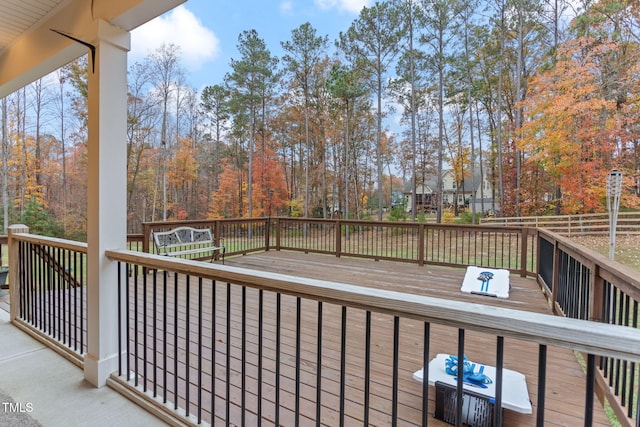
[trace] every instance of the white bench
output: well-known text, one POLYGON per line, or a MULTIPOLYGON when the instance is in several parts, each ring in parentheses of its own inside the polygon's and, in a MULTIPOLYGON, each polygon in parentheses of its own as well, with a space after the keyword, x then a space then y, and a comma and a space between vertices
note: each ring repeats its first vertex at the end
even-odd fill
POLYGON ((218 253, 220 256, 224 265, 225 247, 217 243, 209 228, 178 227, 168 231, 154 231, 152 234, 157 254, 168 256, 177 257, 193 254, 202 254, 211 252, 211 260, 213 261, 218 253))

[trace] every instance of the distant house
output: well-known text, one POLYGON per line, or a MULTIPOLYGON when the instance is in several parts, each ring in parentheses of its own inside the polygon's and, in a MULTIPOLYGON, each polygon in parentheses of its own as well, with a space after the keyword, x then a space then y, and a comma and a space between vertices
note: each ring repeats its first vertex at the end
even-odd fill
POLYGON ((393 208, 399 206, 403 206, 404 202, 405 202, 404 195, 401 191, 393 191, 391 195, 391 208, 393 208))
MULTIPOLYGON (((475 173, 475 179, 467 178, 461 187, 456 181, 452 170, 448 170, 443 173, 442 186, 443 184, 443 205, 451 207, 457 204, 458 207, 470 207, 470 204, 475 194, 475 211, 485 213, 491 211, 494 205, 492 197, 492 188, 490 182, 486 176, 482 180, 479 173, 475 173)), ((416 208, 417 212, 435 212, 437 208, 436 192, 437 186, 437 181, 435 176, 431 176, 422 183, 417 183, 416 188, 416 208)), ((412 206, 412 195, 411 181, 405 184, 403 191, 406 202, 406 210, 410 213, 412 206)))
MULTIPOLYGON (((432 188, 437 188, 437 184, 431 181, 421 184, 416 184, 416 208, 418 213, 423 212, 427 213, 435 211, 437 208, 436 195, 432 188)), ((409 180, 405 185, 403 189, 404 199, 405 197, 405 208, 406 212, 411 212, 413 204, 412 200, 413 200, 412 184, 409 180)))

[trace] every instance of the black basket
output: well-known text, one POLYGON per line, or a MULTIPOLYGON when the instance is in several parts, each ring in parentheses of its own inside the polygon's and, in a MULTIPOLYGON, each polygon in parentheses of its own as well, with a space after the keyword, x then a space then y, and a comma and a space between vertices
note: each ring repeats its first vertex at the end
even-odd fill
MULTIPOLYGON (((463 394, 462 424, 473 427, 489 427, 493 426, 493 416, 494 410, 493 399, 466 389, 463 394)), ((456 421, 457 392, 457 388, 449 384, 437 381, 435 385, 436 394, 435 399, 436 403, 434 417, 453 425, 456 421)))

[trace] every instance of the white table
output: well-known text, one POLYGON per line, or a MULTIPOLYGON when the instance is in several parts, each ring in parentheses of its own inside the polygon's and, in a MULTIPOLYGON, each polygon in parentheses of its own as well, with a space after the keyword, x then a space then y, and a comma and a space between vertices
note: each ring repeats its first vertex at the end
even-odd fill
MULTIPOLYGON (((525 376, 519 372, 507 369, 503 369, 502 388, 502 408, 526 414, 532 414, 532 408, 528 393, 525 376)), ((451 355, 445 354, 438 354, 436 358, 432 359, 429 364, 429 384, 434 386, 436 381, 442 382, 456 386, 457 382, 452 375, 447 374, 445 370, 445 361, 451 355)), ((484 365, 484 374, 490 377, 494 383, 487 384, 487 388, 476 387, 468 384, 463 385, 464 389, 492 398, 495 398, 495 388, 496 368, 492 366, 484 365)), ((414 379, 423 383, 423 368, 413 374, 414 379)), ((482 365, 476 364, 476 371, 482 365)))

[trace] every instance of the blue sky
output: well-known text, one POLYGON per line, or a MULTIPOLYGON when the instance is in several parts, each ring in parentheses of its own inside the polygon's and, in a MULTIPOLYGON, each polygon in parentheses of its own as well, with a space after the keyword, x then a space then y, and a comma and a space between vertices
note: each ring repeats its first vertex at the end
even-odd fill
POLYGON ((273 55, 282 57, 280 42, 290 39, 291 31, 307 21, 317 30, 318 35, 328 35, 332 53, 333 42, 341 31, 346 31, 363 6, 371 5, 372 0, 189 0, 177 8, 137 29, 132 32, 132 49, 129 55, 129 64, 139 61, 163 43, 173 43, 179 46, 189 85, 199 90, 208 85, 221 83, 224 76, 229 70, 230 58, 238 58, 237 47, 238 35, 245 30, 255 29, 267 45, 273 55))

